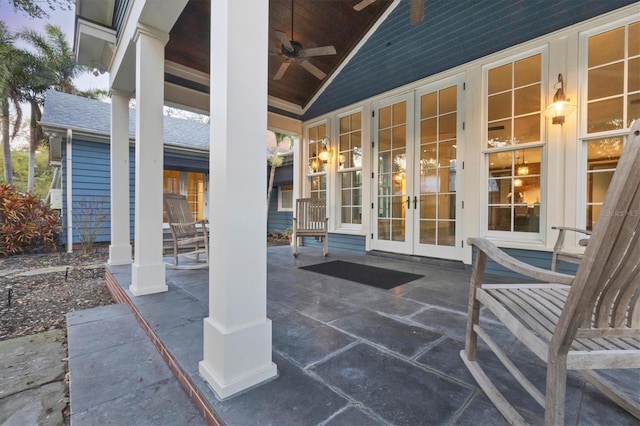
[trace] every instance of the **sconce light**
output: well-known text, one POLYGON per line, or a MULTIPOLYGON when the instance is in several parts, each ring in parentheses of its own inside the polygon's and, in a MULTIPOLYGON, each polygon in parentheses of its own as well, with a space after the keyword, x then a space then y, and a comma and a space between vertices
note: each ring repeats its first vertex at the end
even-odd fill
POLYGON ((564 124, 565 120, 565 116, 569 115, 575 110, 575 105, 568 100, 564 93, 564 83, 562 74, 558 74, 558 83, 553 87, 558 89, 554 97, 554 102, 545 109, 544 113, 547 118, 552 118, 552 124, 564 124))
POLYGON ((319 154, 318 157, 321 161, 326 162, 324 163, 328 162, 331 157, 330 142, 328 138, 324 137, 322 140, 322 149, 319 154))

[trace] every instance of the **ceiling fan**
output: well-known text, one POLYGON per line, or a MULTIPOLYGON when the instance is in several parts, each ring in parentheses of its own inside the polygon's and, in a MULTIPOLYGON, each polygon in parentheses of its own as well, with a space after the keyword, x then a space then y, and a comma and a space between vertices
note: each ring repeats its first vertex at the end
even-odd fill
MULTIPOLYGON (((415 25, 423 21, 424 17, 424 0, 410 0, 410 8, 411 24, 415 25)), ((353 6, 353 10, 360 11, 372 4, 377 0, 362 0, 353 6)))
POLYGON ((326 77, 326 73, 308 61, 308 58, 316 56, 334 55, 337 53, 334 46, 327 46, 311 48, 305 48, 298 42, 293 39, 293 20, 294 16, 293 9, 293 0, 292 0, 291 11, 291 40, 283 31, 273 31, 276 38, 281 42, 281 46, 279 50, 273 51, 270 53, 279 55, 283 58, 283 62, 273 78, 275 80, 280 80, 284 75, 291 63, 296 62, 317 78, 321 80, 326 77))

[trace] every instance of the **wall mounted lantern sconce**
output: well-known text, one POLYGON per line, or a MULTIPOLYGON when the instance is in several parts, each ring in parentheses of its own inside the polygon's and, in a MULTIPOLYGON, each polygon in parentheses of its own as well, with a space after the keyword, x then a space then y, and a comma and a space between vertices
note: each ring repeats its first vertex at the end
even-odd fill
POLYGON ((331 150, 330 147, 330 142, 329 138, 325 137, 322 140, 322 149, 317 157, 326 164, 329 161, 332 156, 331 150))
POLYGON ((569 101, 571 100, 566 97, 564 91, 564 83, 562 74, 558 74, 558 82, 554 86, 557 90, 552 104, 547 107, 544 112, 546 117, 552 119, 552 124, 558 124, 563 125, 565 121, 565 116, 570 115, 575 109, 575 105, 569 101))

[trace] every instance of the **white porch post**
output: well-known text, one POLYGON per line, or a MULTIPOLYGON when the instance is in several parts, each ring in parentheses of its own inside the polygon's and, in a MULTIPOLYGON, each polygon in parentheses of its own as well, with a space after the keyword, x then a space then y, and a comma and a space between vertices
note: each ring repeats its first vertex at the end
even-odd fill
POLYGON ((211 242, 209 277, 209 317, 204 320, 204 360, 199 363, 199 372, 220 398, 224 398, 276 376, 277 368, 271 357, 271 321, 266 318, 266 177, 267 83, 268 2, 263 0, 211 0, 211 93, 210 176, 211 200, 210 204, 211 242))
POLYGON ((165 268, 162 258, 162 223, 163 131, 164 71, 164 47, 168 39, 168 34, 146 26, 139 24, 134 37, 136 45, 136 134, 135 159, 135 249, 130 290, 136 296, 167 291, 165 279, 165 268))
POLYGON ((111 90, 111 131, 110 154, 110 191, 111 243, 109 247, 108 265, 126 265, 132 262, 131 256, 129 212, 130 207, 129 198, 130 194, 129 187, 129 114, 128 102, 130 97, 128 93, 116 90, 111 90))

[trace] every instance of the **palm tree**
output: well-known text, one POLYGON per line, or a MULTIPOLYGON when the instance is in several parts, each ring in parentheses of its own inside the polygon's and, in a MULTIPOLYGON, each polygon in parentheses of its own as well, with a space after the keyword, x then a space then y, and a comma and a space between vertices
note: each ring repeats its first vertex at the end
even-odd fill
POLYGON ((23 87, 22 92, 23 98, 30 104, 31 110, 29 163, 29 169, 27 191, 32 192, 34 183, 35 157, 36 148, 44 141, 44 136, 38 122, 42 116, 41 107, 44 102, 44 93, 50 88, 66 93, 77 94, 87 94, 78 90, 73 84, 73 79, 85 70, 75 61, 65 35, 59 27, 49 24, 45 26, 45 37, 32 30, 26 30, 19 33, 20 37, 29 43, 36 53, 30 58, 29 65, 31 78, 28 84, 23 87))
POLYGON ((10 142, 16 135, 20 127, 22 120, 22 111, 20 103, 21 96, 18 88, 24 83, 23 79, 26 77, 23 71, 25 56, 22 51, 14 47, 15 35, 10 32, 4 22, 0 20, 0 114, 2 126, 2 141, 3 151, 4 181, 13 184, 13 175, 12 160, 10 142), (17 113, 12 133, 10 129, 11 125, 10 120, 10 107, 12 103, 17 113))

